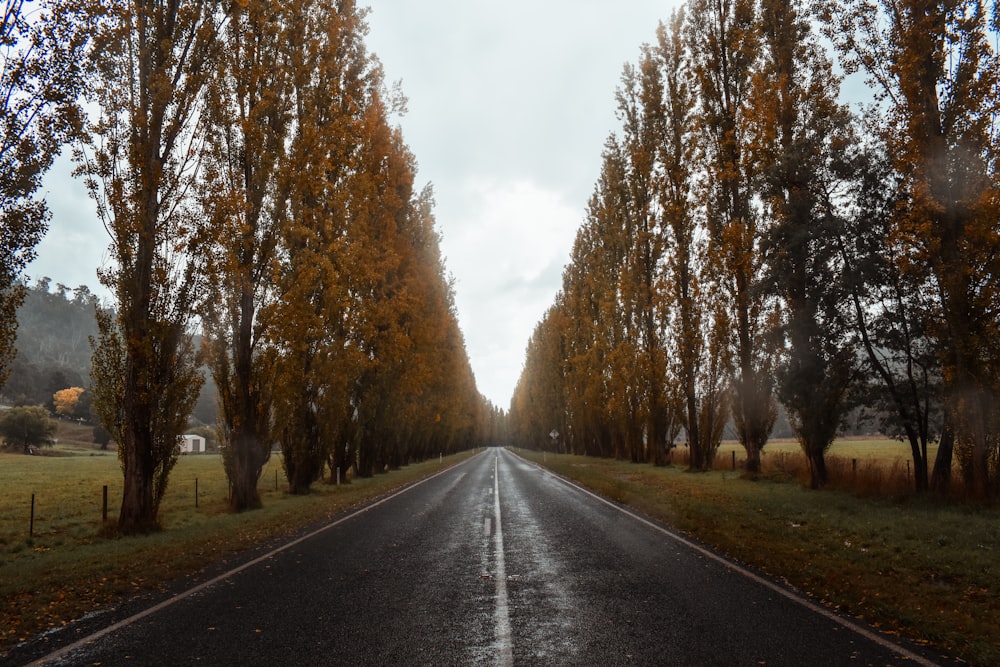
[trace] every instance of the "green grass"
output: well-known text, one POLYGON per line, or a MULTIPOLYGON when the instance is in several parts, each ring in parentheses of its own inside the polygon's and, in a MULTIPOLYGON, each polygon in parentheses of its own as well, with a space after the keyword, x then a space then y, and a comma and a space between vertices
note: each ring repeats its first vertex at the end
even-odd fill
MULTIPOLYGON (((739 472, 688 473, 678 466, 661 468, 618 461, 547 454, 543 462, 548 468, 678 529, 744 563, 787 582, 822 603, 870 623, 891 634, 899 633, 979 665, 1000 664, 1000 510, 904 496, 874 499, 839 490, 810 491, 795 481, 772 475, 754 482, 741 477, 739 472)), ((540 463, 541 454, 519 452, 540 463)), ((853 444, 864 452, 872 445, 853 444)))
POLYGON ((65 446, 60 439, 58 457, 0 453, 0 465, 4 482, 0 495, 0 648, 7 647, 130 595, 160 589, 176 578, 195 573, 205 566, 282 537, 289 536, 360 503, 427 476, 472 454, 433 460, 341 486, 318 483, 308 496, 288 496, 279 456, 273 456, 263 472, 259 486, 264 508, 237 515, 227 510, 228 486, 218 454, 182 456, 174 469, 159 513, 164 530, 150 535, 127 538, 102 538, 102 486, 108 485, 109 523, 115 522, 121 502, 122 480, 117 455, 81 445, 65 446), (32 493, 36 499, 34 534, 29 536, 32 493), (195 508, 195 479, 198 487, 198 502, 195 508))

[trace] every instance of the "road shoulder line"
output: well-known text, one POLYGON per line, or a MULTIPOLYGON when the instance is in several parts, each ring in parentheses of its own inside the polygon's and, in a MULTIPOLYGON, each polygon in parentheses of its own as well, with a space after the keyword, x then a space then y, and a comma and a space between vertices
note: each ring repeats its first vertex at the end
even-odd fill
POLYGON ((565 484, 591 497, 648 527, 741 575, 796 603, 881 646, 923 667, 938 667, 936 663, 814 602, 690 540, 639 514, 596 493, 577 483, 511 451, 505 450, 512 455, 565 484))
POLYGON ((171 597, 59 649, 28 664, 28 667, 37 667, 62 658, 74 651, 102 638, 107 635, 156 613, 258 564, 269 559, 322 533, 385 503, 417 487, 476 459, 478 455, 473 456, 408 485, 400 489, 361 507, 335 520, 283 544, 264 554, 171 597))

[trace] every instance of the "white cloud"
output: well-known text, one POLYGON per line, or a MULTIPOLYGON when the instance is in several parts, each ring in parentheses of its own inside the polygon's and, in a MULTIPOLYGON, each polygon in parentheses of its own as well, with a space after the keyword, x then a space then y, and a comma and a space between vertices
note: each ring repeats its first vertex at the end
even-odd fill
POLYGON ((506 408, 522 367, 524 347, 532 329, 551 303, 560 285, 560 277, 581 219, 580 209, 564 200, 561 194, 527 181, 501 182, 470 178, 461 188, 456 205, 442 205, 437 214, 453 221, 443 234, 442 249, 449 269, 456 277, 456 305, 479 390, 496 405, 506 408))
POLYGON ((90 199, 82 182, 72 177, 73 163, 65 152, 57 160, 43 181, 43 192, 52 215, 49 231, 37 247, 37 259, 27 267, 27 275, 34 281, 46 276, 52 279, 53 284, 62 283, 72 288, 85 284, 96 294, 105 297, 107 292, 99 285, 96 272, 103 262, 108 244, 106 232, 97 218, 94 202, 90 199))

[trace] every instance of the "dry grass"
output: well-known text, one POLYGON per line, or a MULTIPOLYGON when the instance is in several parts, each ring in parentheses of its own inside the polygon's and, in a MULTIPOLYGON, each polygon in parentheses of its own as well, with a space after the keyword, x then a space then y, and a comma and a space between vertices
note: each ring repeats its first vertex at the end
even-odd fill
POLYGON ((317 484, 309 496, 287 495, 278 457, 272 457, 260 480, 263 509, 237 515, 227 510, 228 487, 219 455, 182 456, 172 474, 160 514, 164 531, 134 538, 104 538, 102 534, 102 486, 109 486, 109 520, 116 520, 123 488, 117 455, 81 445, 64 446, 60 440, 63 456, 26 456, 18 454, 0 454, 0 467, 4 472, 4 484, 0 492, 0 646, 4 648, 128 596, 162 588, 174 579, 200 571, 205 566, 300 531, 360 503, 427 476, 466 457, 468 453, 408 466, 401 470, 343 485, 317 484), (29 535, 31 493, 36 497, 34 535, 29 535))
MULTIPOLYGON (((548 455, 545 464, 555 471, 672 526, 757 569, 784 580, 823 603, 893 633, 901 633, 979 665, 1000 664, 1000 510, 918 497, 905 493, 878 498, 862 497, 856 489, 811 491, 798 484, 795 457, 786 452, 783 470, 774 462, 768 475, 755 481, 744 479, 738 470, 690 474, 678 466, 662 468, 608 460, 548 455)), ((884 464, 874 457, 859 463, 858 476, 882 489, 905 476, 905 468, 894 462, 884 464)), ((850 458, 831 472, 836 476, 852 472, 850 458)), ((542 456, 524 453, 540 463, 542 456)))
MULTIPOLYGON (((898 498, 914 494, 915 482, 909 445, 898 440, 871 438, 844 438, 834 442, 826 456, 831 488, 851 492, 860 496, 876 498, 885 497, 898 498)), ((765 478, 781 481, 797 480, 808 485, 809 475, 808 464, 796 440, 775 440, 768 443, 762 455, 762 473, 765 478)), ((713 469, 723 471, 744 470, 746 461, 745 452, 737 442, 727 441, 720 446, 713 469)), ((684 466, 688 463, 687 451, 683 447, 673 450, 672 461, 675 465, 684 466)), ((964 491, 960 477, 954 476, 951 492, 954 500, 962 498, 964 491)), ((928 451, 932 466, 937 446, 931 446, 928 451)))

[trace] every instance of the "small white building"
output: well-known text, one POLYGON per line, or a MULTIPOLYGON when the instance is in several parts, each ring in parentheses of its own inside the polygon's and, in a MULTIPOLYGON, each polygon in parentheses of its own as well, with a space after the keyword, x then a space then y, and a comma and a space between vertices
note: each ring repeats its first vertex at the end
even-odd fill
POLYGON ((199 435, 191 434, 186 434, 182 436, 182 440, 180 444, 180 449, 181 453, 202 453, 206 451, 206 442, 205 438, 199 435))

